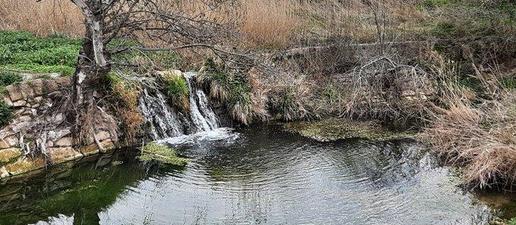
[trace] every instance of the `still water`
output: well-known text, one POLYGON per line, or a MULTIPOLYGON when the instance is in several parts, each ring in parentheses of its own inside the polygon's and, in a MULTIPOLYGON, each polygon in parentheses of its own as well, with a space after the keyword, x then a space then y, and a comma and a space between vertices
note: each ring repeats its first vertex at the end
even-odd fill
POLYGON ((42 176, 11 182, 0 186, 0 224, 184 224, 484 224, 491 216, 488 207, 476 202, 473 197, 457 187, 458 180, 449 169, 437 166, 434 158, 424 152, 423 148, 410 141, 375 142, 359 140, 330 143, 319 143, 282 131, 277 127, 270 126, 235 131, 220 138, 220 134, 182 138, 164 141, 181 149, 181 153, 192 160, 184 169, 169 168, 153 163, 142 164, 123 155, 95 158, 70 170, 56 168, 42 176))

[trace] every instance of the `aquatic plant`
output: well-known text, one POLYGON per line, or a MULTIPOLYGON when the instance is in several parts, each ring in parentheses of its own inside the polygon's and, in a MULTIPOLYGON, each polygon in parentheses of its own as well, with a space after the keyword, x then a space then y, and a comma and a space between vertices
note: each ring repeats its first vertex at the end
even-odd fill
POLYGON ((140 160, 145 161, 158 161, 169 165, 178 166, 185 166, 188 162, 188 160, 184 158, 178 156, 175 150, 167 146, 158 144, 153 142, 146 145, 142 148, 142 153, 140 157, 139 155, 140 160))

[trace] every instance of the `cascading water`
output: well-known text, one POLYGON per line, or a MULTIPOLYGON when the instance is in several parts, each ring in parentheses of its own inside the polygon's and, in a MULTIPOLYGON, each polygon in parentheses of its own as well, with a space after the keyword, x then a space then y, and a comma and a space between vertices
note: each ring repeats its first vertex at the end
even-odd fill
POLYGON ((148 125, 148 132, 152 139, 156 140, 168 137, 178 136, 184 134, 184 129, 183 124, 180 122, 178 114, 169 107, 167 103, 166 99, 164 95, 158 91, 154 91, 153 95, 149 94, 149 90, 144 89, 142 96, 140 98, 139 104, 139 108, 146 121, 148 125))
POLYGON ((208 98, 202 89, 196 87, 194 80, 196 73, 184 73, 183 75, 189 87, 189 97, 190 109, 189 113, 182 113, 177 110, 170 107, 165 96, 158 90, 154 90, 145 89, 139 101, 139 108, 145 118, 151 138, 155 140, 165 139, 203 132, 211 131, 219 128, 219 124, 218 119, 214 111, 210 108, 208 98))
POLYGON ((184 77, 187 81, 190 92, 189 94, 191 120, 195 126, 196 132, 200 132, 209 131, 218 128, 218 121, 216 116, 212 109, 209 107, 207 98, 203 90, 194 87, 192 83, 193 78, 197 75, 194 73, 188 72, 190 73, 184 73, 184 77))

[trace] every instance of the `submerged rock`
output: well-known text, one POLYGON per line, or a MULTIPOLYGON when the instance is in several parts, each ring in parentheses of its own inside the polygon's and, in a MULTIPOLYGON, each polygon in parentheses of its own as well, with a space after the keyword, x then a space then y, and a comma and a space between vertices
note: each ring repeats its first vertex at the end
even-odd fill
POLYGON ((375 122, 368 122, 354 121, 346 119, 333 118, 310 122, 306 121, 289 123, 284 126, 288 131, 296 133, 302 136, 314 139, 321 142, 328 142, 346 139, 352 139, 356 138, 363 139, 380 140, 378 141, 408 138, 413 138, 415 135, 407 132, 394 132, 384 128, 375 122))

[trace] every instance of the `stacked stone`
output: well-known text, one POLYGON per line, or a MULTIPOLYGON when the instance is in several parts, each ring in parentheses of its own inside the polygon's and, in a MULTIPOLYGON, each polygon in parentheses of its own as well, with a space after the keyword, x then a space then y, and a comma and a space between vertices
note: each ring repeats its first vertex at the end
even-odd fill
MULTIPOLYGON (((44 116, 47 111, 53 106, 56 100, 56 96, 62 96, 69 91, 71 84, 70 78, 64 77, 53 79, 38 79, 29 81, 19 84, 8 86, 2 96, 4 102, 10 106, 13 110, 14 117, 10 124, 0 129, 0 179, 2 179, 30 172, 43 170, 47 166, 81 159, 84 157, 100 153, 101 152, 96 143, 80 147, 74 147, 73 141, 71 135, 71 126, 58 128, 60 129, 40 132, 40 135, 46 135, 46 138, 36 137, 30 136, 29 134, 39 132, 31 132, 39 124, 43 121, 58 123, 65 120, 64 115, 49 113, 49 116, 44 116), (26 150, 34 146, 35 140, 46 140, 45 146, 46 151, 44 155, 30 157, 26 154, 26 150)), ((95 136, 104 150, 109 151, 115 148, 114 139, 107 130, 100 130, 95 136)))

